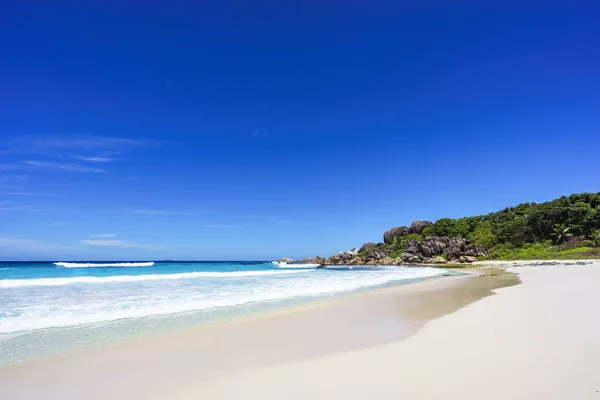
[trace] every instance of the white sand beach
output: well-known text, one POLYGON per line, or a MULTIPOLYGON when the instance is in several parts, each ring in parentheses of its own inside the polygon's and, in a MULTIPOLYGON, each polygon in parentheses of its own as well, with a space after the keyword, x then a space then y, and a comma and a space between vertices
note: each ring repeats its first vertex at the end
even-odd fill
POLYGON ((331 399, 335 398, 354 399, 600 399, 600 320, 596 309, 600 301, 600 262, 584 266, 548 266, 515 268, 524 284, 497 290, 498 295, 486 298, 456 312, 429 323, 415 335, 403 341, 374 348, 295 363, 245 371, 182 391, 177 399, 206 398, 219 399, 250 398, 273 399, 331 399))

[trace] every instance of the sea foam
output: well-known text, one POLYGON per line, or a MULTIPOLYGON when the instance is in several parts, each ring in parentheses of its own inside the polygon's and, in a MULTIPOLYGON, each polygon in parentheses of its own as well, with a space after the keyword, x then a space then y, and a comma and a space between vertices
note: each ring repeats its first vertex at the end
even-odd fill
MULTIPOLYGON (((64 278, 28 280, 12 280, 32 287, 14 286, 0 293, 0 299, 5 296, 4 301, 14 301, 0 320, 0 334, 30 331, 47 328, 56 328, 98 323, 107 323, 112 321, 215 309, 266 301, 274 301, 333 294, 400 281, 431 277, 442 274, 444 270, 432 268, 406 268, 396 267, 357 272, 351 271, 302 270, 274 270, 219 272, 203 272, 157 275, 64 278), (19 293, 27 293, 28 298, 13 297, 19 293), (100 287, 92 283, 100 282, 113 283, 100 287), (68 283, 80 282, 82 286, 73 286, 68 283), (221 279, 226 277, 235 278, 231 280, 221 279), (57 283, 48 285, 49 281, 57 283), (42 286, 58 286, 48 288, 42 286)), ((1 284, 5 287, 9 280, 2 280, 1 284)))
POLYGON ((111 267, 149 267, 154 266, 154 262, 135 262, 113 263, 80 263, 60 262, 56 262, 53 264, 60 267, 69 268, 88 268, 111 267))
POLYGON ((243 271, 221 272, 197 272, 166 274, 130 275, 118 275, 103 277, 96 277, 86 276, 62 278, 45 278, 23 279, 10 279, 0 280, 0 288, 13 288, 24 287, 47 286, 59 286, 75 284, 100 284, 124 282, 134 282, 187 279, 208 278, 230 278, 253 277, 276 275, 282 275, 302 273, 306 273, 306 271, 298 270, 281 271, 275 270, 263 270, 259 271, 243 271))
POLYGON ((322 264, 307 264, 309 263, 303 264, 301 263, 295 264, 284 262, 272 262, 279 268, 286 268, 307 269, 311 269, 319 267, 322 264))

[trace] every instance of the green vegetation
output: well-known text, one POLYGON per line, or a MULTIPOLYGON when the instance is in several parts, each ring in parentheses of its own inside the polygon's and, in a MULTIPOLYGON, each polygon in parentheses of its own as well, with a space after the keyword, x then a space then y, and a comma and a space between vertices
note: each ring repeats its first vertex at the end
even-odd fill
POLYGON ((542 259, 575 259, 600 258, 600 248, 585 246, 569 248, 563 248, 560 246, 555 246, 550 242, 534 243, 527 244, 519 248, 515 248, 504 245, 498 246, 493 249, 490 254, 490 259, 506 260, 519 259, 523 260, 542 259))
MULTIPOLYGON (((543 203, 524 203, 514 207, 510 207, 498 212, 485 215, 455 219, 445 218, 424 229, 421 236, 444 236, 468 238, 473 243, 490 251, 490 259, 547 259, 562 258, 571 259, 600 257, 600 193, 580 193, 543 203)), ((399 238, 403 242, 395 244, 394 249, 401 249, 410 238, 406 240, 399 238)), ((397 250, 398 254, 403 251, 397 250)))
POLYGON ((423 236, 418 234, 410 234, 405 236, 400 236, 394 237, 392 244, 387 246, 389 246, 396 250, 405 250, 407 247, 409 241, 414 240, 421 241, 423 240, 423 236))

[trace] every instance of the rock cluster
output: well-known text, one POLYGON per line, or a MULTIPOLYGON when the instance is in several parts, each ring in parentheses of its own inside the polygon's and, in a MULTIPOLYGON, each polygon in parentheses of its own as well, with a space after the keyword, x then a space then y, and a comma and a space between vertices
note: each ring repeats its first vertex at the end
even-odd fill
POLYGON ((470 243, 468 239, 461 238, 439 237, 427 237, 421 242, 414 240, 409 241, 405 252, 399 256, 407 262, 441 263, 440 258, 453 262, 460 262, 460 263, 477 261, 477 257, 482 256, 487 256, 487 253, 479 247, 470 243))
POLYGON ((330 257, 329 258, 327 264, 347 264, 352 260, 358 256, 360 250, 358 248, 354 248, 350 250, 345 252, 342 251, 337 254, 330 257))
POLYGON ((362 245, 359 252, 365 252, 370 249, 373 248, 377 247, 377 243, 371 242, 369 242, 362 245))
POLYGON ((398 236, 404 236, 408 234, 409 230, 410 229, 406 226, 402 226, 398 227, 395 227, 390 230, 385 232, 384 235, 384 243, 388 244, 392 243, 394 238, 398 236))
POLYGON ((408 241, 405 251, 397 257, 391 258, 394 249, 388 245, 393 243, 395 237, 413 234, 421 234, 426 227, 433 225, 431 221, 414 221, 410 227, 405 226, 395 227, 384 233, 384 243, 369 242, 362 245, 360 249, 356 248, 345 252, 341 252, 326 259, 322 257, 309 258, 301 260, 303 262, 327 265, 396 265, 422 263, 426 264, 467 263, 477 261, 477 257, 489 255, 485 250, 471 243, 468 239, 453 237, 425 237, 422 241, 412 240, 408 241))
POLYGON ((419 234, 427 227, 434 224, 430 221, 421 221, 417 220, 412 223, 410 227, 405 226, 395 227, 390 230, 385 232, 383 237, 385 244, 391 244, 394 238, 400 236, 405 236, 409 234, 419 234))

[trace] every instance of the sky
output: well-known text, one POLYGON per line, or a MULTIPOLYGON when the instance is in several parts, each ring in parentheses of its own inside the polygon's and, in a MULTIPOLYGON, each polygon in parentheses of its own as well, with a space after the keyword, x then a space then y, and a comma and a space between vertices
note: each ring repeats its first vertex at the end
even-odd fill
POLYGON ((541 202, 573 193, 600 191, 600 5, 518 1, 491 6, 483 2, 372 2, 361 1, 247 2, 233 1, 211 2, 25 2, 3 1, 0 24, 0 260, 267 260, 283 257, 325 256, 381 239, 385 230, 414 221, 485 214, 524 202, 541 202))

